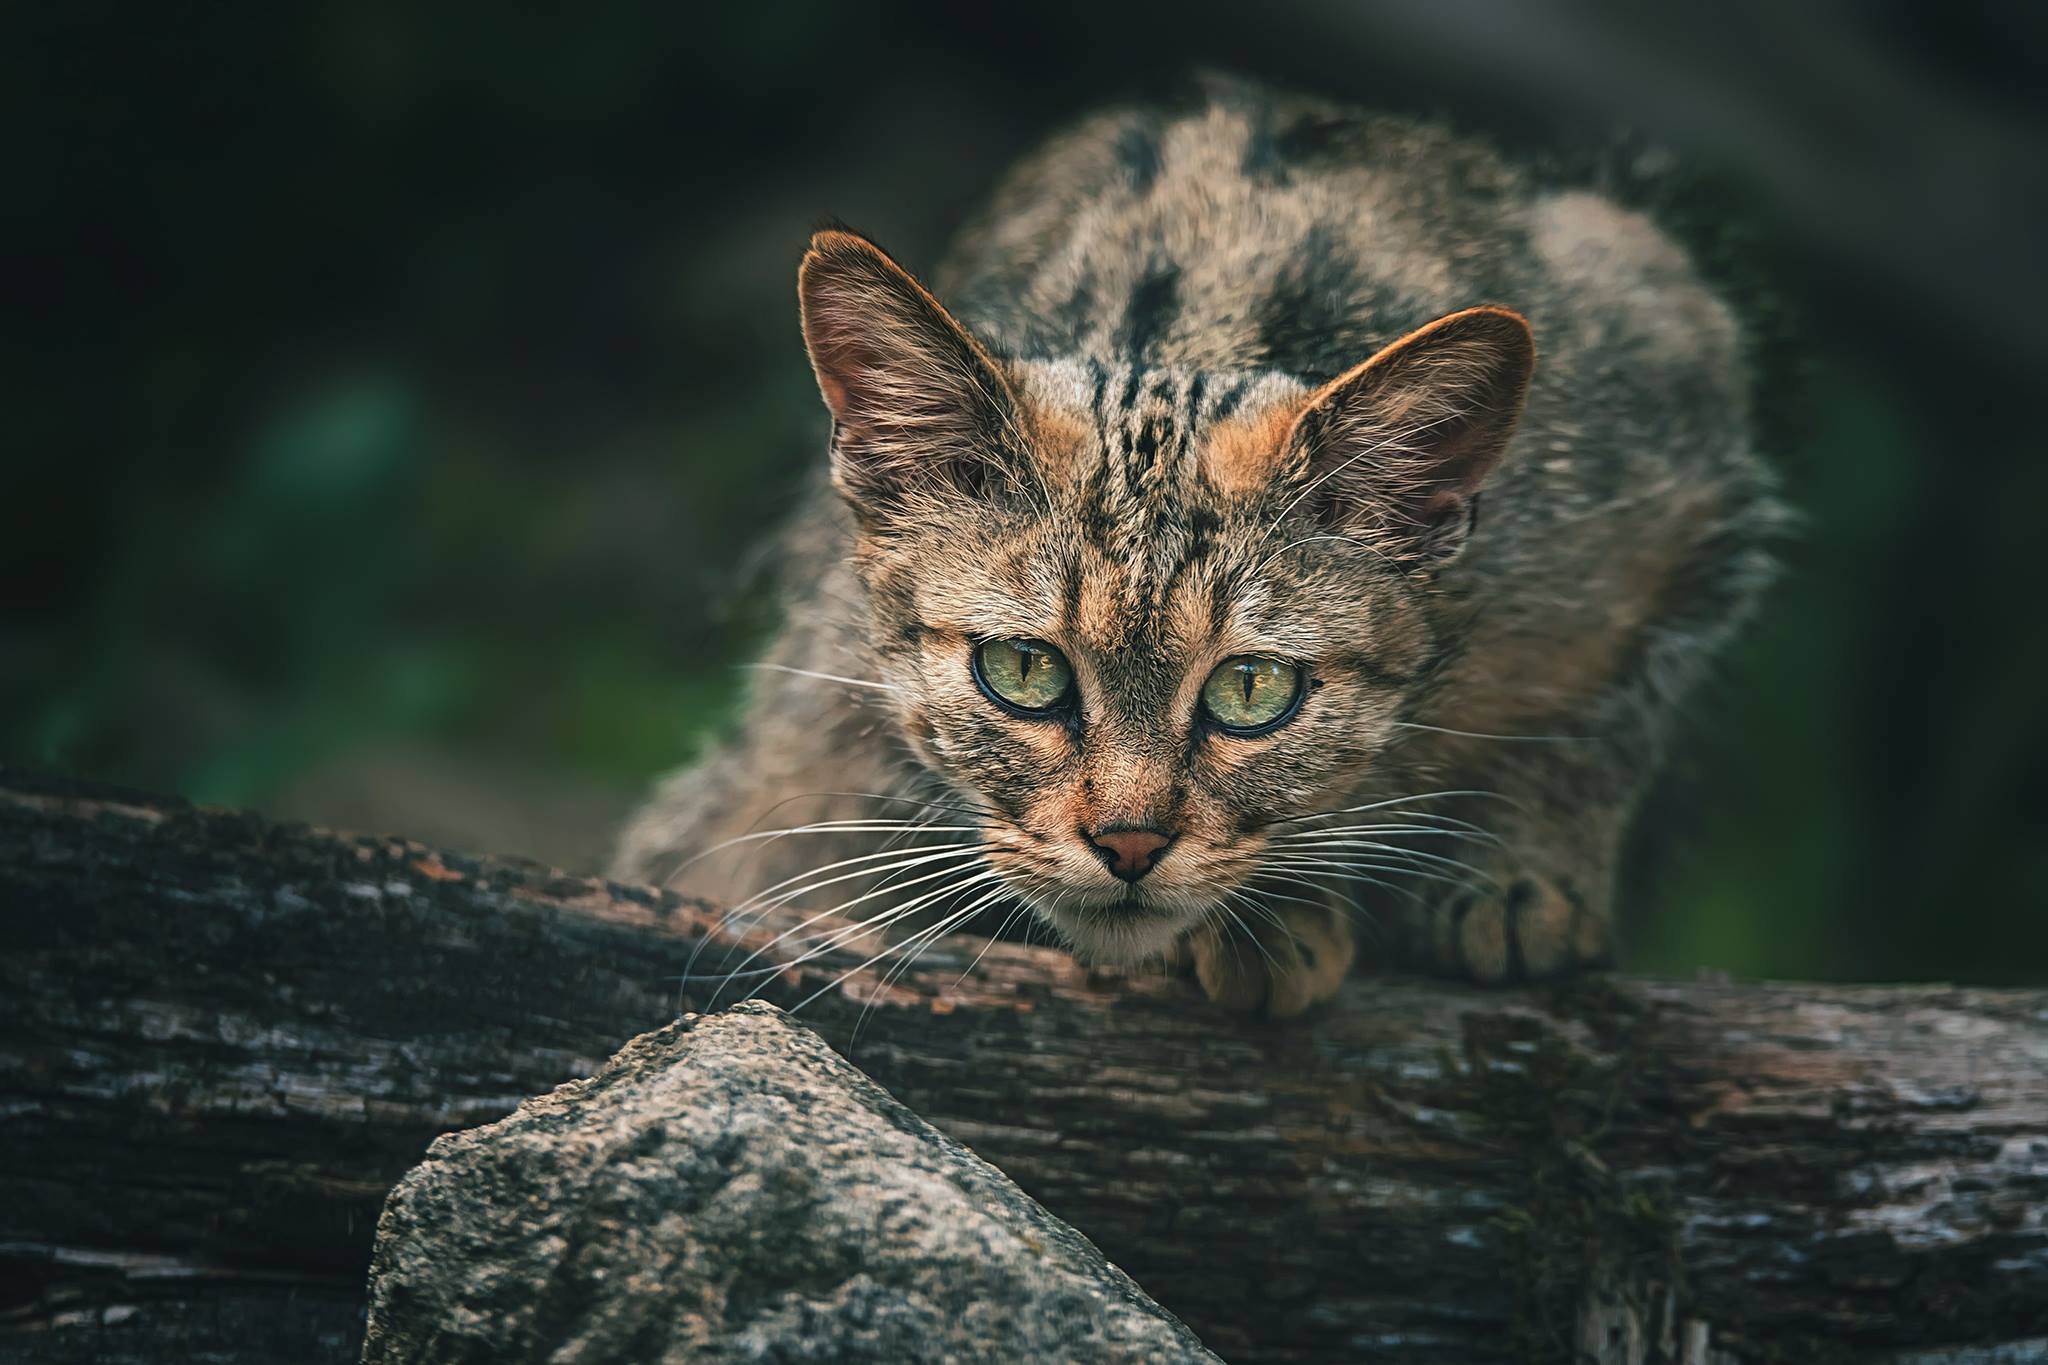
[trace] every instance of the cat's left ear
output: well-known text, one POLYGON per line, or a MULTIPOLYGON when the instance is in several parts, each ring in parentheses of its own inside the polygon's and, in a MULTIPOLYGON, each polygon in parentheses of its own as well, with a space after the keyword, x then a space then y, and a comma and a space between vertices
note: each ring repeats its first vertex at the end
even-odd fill
POLYGON ((1400 562, 1423 568, 1440 566, 1459 553, 1472 523, 1473 499, 1500 461, 1519 419, 1536 359, 1533 337, 1526 320, 1511 310, 1488 306, 1453 313, 1405 336, 1314 394, 1295 421, 1283 447, 1287 468, 1304 492, 1304 503, 1334 527, 1368 532, 1400 562))
POLYGON ((1015 399, 997 361, 922 285, 870 241, 849 232, 825 229, 813 237, 798 274, 804 337, 820 390, 833 418, 832 469, 835 483, 865 523, 874 525, 916 508, 923 496, 950 492, 981 493, 1019 468, 1009 433, 1015 432, 1015 399))

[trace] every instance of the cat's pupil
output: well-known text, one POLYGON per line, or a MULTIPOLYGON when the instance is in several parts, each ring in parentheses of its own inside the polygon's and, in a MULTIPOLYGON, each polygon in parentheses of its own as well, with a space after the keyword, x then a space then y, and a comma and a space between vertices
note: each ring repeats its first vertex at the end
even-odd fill
POLYGON ((1032 651, 1024 649, 1018 649, 1018 666, 1020 682, 1027 682, 1036 657, 1032 651))
POLYGON ((1250 668, 1240 669, 1243 682, 1243 701, 1248 707, 1251 701, 1258 675, 1250 668))

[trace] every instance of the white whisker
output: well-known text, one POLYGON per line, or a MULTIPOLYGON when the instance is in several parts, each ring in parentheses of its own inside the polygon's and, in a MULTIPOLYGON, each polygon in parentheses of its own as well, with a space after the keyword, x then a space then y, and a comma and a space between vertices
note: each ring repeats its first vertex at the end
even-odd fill
POLYGON ((749 670, 777 672, 846 685, 890 692, 903 690, 896 685, 873 680, 855 678, 771 663, 758 662, 741 666, 749 670))
MULTIPOLYGON (((958 875, 961 869, 955 866, 948 866, 901 883, 877 887, 853 899, 812 915, 751 952, 734 971, 743 970, 752 962, 792 936, 823 920, 840 918, 850 908, 878 896, 930 881, 958 875)), ((964 886, 986 878, 993 878, 995 874, 984 869, 966 883, 943 886, 929 892, 921 892, 909 902, 890 907, 884 913, 899 916, 940 900, 964 886)), ((855 922, 863 925, 875 922, 871 919, 855 922)))
POLYGON ((1460 737, 1496 741, 1519 742, 1596 742, 1599 736, 1547 735, 1509 735, 1478 732, 1414 722, 1394 722, 1394 727, 1460 737))

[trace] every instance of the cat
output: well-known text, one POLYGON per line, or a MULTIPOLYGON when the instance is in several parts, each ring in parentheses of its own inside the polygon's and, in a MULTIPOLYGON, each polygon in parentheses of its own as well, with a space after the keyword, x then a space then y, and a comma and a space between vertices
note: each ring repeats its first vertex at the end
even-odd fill
MULTIPOLYGON (((1086 962, 1180 961, 1222 1006, 1288 1017, 1335 994, 1359 953, 1493 983, 1541 978, 1611 961, 1616 856, 1681 700, 1768 581, 1777 503, 1751 443, 1738 327, 1678 248, 1645 218, 1582 189, 1549 189, 1487 147, 1442 128, 1225 80, 1188 105, 1110 110, 1059 136, 1012 170, 927 287, 870 240, 840 227, 817 232, 798 270, 802 332, 831 423, 828 469, 781 544, 789 607, 737 736, 663 784, 622 835, 614 875, 678 883, 759 910, 829 887, 849 917, 918 924, 917 940, 993 908, 1028 913, 1086 962)), ((855 943, 871 929, 795 932, 789 942, 855 943)))

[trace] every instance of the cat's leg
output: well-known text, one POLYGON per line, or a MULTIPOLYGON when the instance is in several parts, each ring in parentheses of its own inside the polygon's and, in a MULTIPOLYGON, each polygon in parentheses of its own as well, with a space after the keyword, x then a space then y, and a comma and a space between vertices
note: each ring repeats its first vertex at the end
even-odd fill
POLYGON ((1596 814, 1578 812, 1564 825, 1601 827, 1568 832, 1539 820, 1518 823, 1502 836, 1504 846, 1497 856, 1480 862, 1482 878, 1453 888, 1433 901, 1429 928, 1431 961, 1438 967, 1488 985, 1550 978, 1587 968, 1611 965, 1615 951, 1612 910, 1616 864, 1626 814, 1605 810, 1596 814))
POLYGON ((1258 1011, 1275 1018, 1293 1017, 1337 994, 1356 957, 1356 940, 1346 904, 1315 904, 1306 900, 1266 901, 1257 906, 1234 906, 1235 917, 1218 915, 1189 935, 1184 947, 1206 996, 1227 1009, 1242 1012, 1258 1011))
MULTIPOLYGON (((1411 929, 1406 938, 1414 964, 1489 985, 1538 980, 1612 963, 1614 957, 1613 904, 1621 848, 1649 760, 1640 754, 1631 759, 1604 745, 1592 752, 1547 754, 1543 759, 1497 762, 1473 785, 1494 793, 1460 810, 1483 834, 1459 839, 1455 862, 1431 863, 1428 882, 1410 879, 1417 889, 1403 915, 1411 929)), ((1437 857, 1447 857, 1445 842, 1433 841, 1428 847, 1437 857)))

